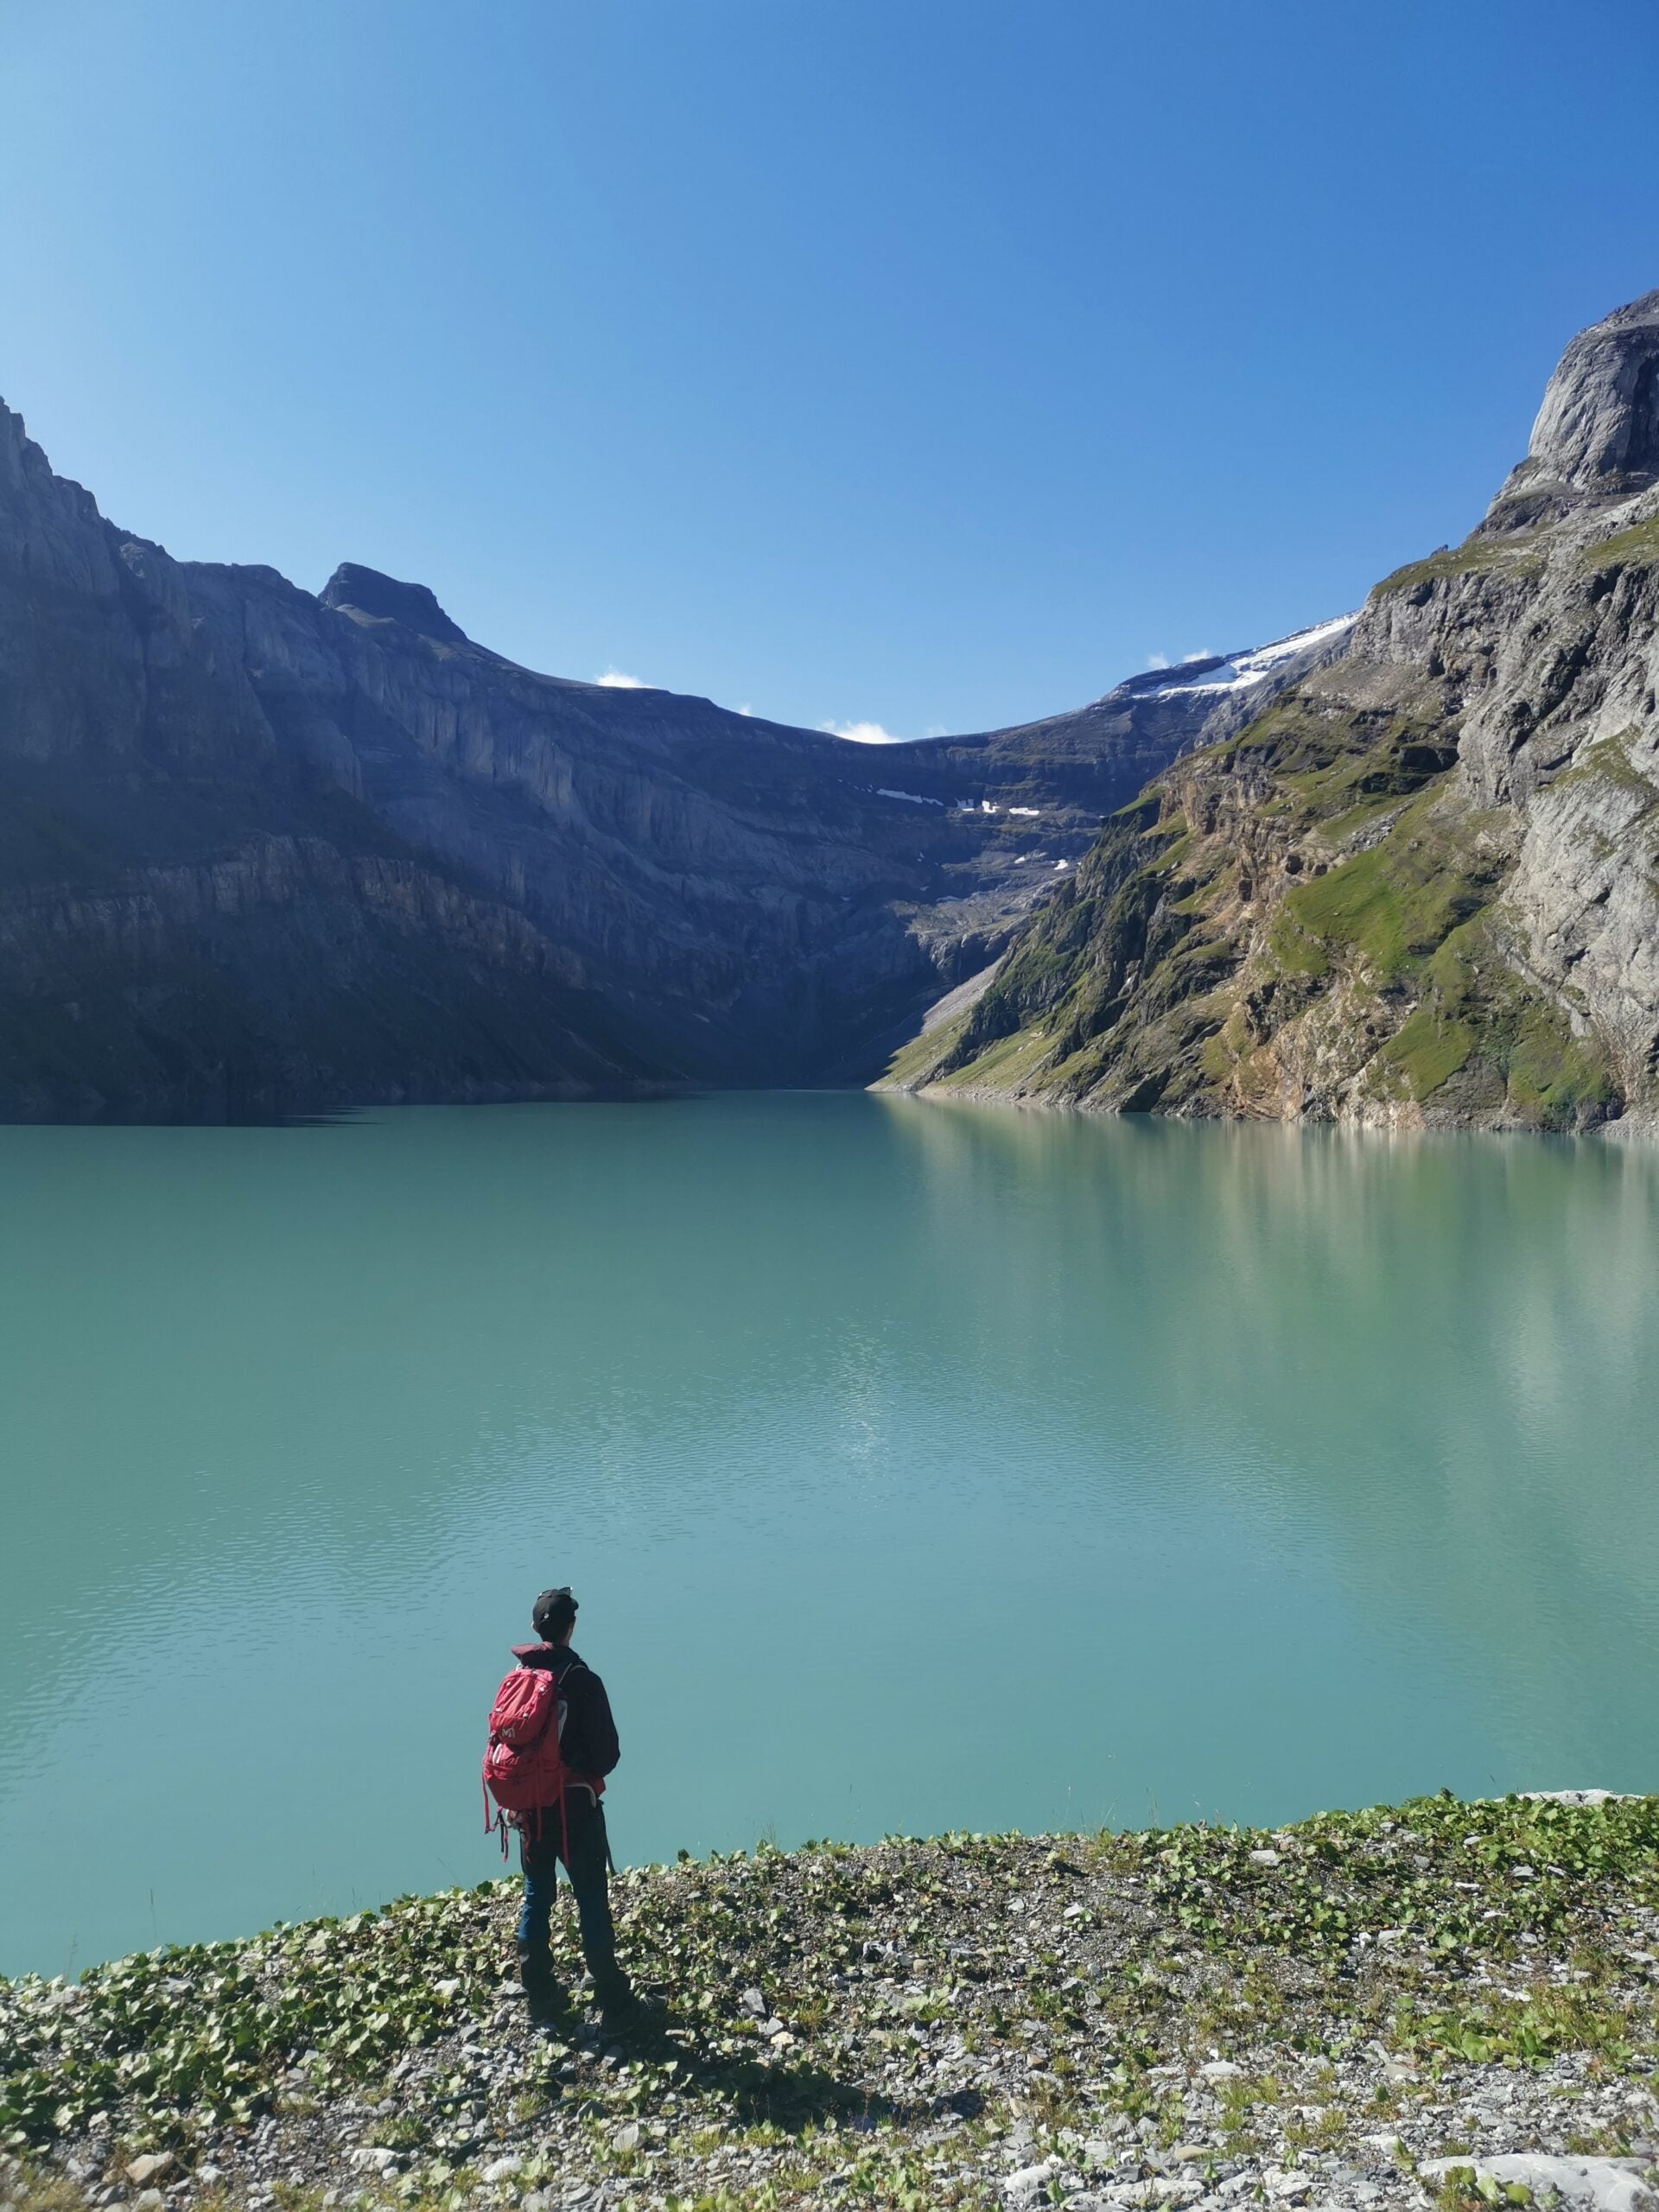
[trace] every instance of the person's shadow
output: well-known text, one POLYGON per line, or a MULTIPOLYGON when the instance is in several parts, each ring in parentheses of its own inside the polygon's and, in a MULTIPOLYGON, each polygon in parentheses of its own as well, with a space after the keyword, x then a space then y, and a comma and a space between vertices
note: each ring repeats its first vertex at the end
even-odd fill
POLYGON ((932 2099, 900 2099, 836 2076, 817 2064, 778 2060, 768 2063, 744 2054, 725 2053, 692 2026, 670 2015, 658 2023, 640 2026, 618 2039, 628 2056, 660 2067, 673 2063, 675 2086, 690 2086, 728 2103, 738 2123, 747 2126, 769 2122, 792 2133, 830 2118, 872 2129, 881 2122, 912 2124, 951 2113, 964 2120, 979 2116, 985 2101, 977 2091, 966 2090, 932 2099))

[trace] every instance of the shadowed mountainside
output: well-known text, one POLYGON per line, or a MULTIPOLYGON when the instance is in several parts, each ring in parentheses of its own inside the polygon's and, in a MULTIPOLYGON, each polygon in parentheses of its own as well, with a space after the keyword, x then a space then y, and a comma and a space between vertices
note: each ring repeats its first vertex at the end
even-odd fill
MULTIPOLYGON (((696 697, 564 681, 527 671, 470 641, 427 590, 348 563, 315 596, 268 568, 188 563, 106 522, 86 490, 55 475, 15 415, 0 409, 0 1112, 47 1117, 264 1114, 378 1100, 566 1095, 677 1085, 867 1080, 939 994, 984 967, 1147 772, 1215 731, 1239 687, 1203 685, 1189 671, 1013 732, 880 750, 729 712, 696 697)), ((1253 673, 1244 690, 1274 690, 1307 656, 1291 651, 1253 673)))

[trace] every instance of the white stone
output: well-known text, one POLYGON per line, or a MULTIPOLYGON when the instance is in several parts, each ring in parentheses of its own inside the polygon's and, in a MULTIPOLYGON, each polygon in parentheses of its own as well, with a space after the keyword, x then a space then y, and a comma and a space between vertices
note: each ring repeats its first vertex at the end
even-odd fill
POLYGON ((173 2153, 164 2152, 140 2155, 133 2159, 125 2169, 127 2178, 137 2186, 142 2187, 168 2171, 175 2163, 173 2153))
POLYGON ((1022 2208, 1035 2204, 1052 2176, 1062 2171, 1062 2160, 1052 2156, 1039 2164, 1017 2170, 1007 2177, 1002 2184, 1003 2190, 1011 2206, 1022 2208))
POLYGON ((1529 1802, 1553 1802, 1571 1807, 1593 1807, 1610 1802, 1625 1802, 1629 1793, 1618 1793, 1599 1788, 1589 1789, 1524 1792, 1520 1795, 1529 1802))
POLYGON ((1313 2184, 1311 2176, 1299 2171, 1268 2168, 1263 2173, 1263 2185, 1269 2196, 1281 2202, 1294 2202, 1305 2198, 1311 2193, 1313 2184))
POLYGON ((1216 2060, 1205 2063, 1198 2069, 1202 2077, 1210 2082, 1215 2082, 1243 2078, 1245 2069, 1235 2063, 1224 2060, 1216 2060))
POLYGON ((353 2167, 359 2171, 373 2171, 384 2174, 394 2169, 397 2162, 397 2153, 387 2145, 357 2145, 351 2151, 349 2162, 353 2167))
POLYGON ((1472 2169, 1478 2178, 1490 2178, 1501 2185, 1520 2183, 1537 2196, 1554 2190, 1568 2204, 1593 2208, 1593 2212, 1649 2212, 1655 2202, 1654 2191, 1637 2177, 1642 2162, 1592 2158, 1578 2158, 1515 2152, 1488 2157, 1451 2157, 1423 2161, 1419 2169, 1421 2175, 1439 2181, 1453 2169, 1472 2169))
POLYGON ((640 2140, 640 2127, 637 2120, 627 2123, 617 2130, 612 2139, 613 2147, 619 2152, 632 2152, 639 2147, 640 2140))
POLYGON ((487 2183, 495 2183, 508 2179, 521 2170, 524 2162, 522 2157, 517 2154, 507 2154, 494 2159, 481 2170, 481 2179, 487 2183))
POLYGON ((1274 1849, 1263 1847, 1251 1850, 1249 1856, 1252 1863, 1267 1867, 1275 1867, 1281 1863, 1281 1854, 1274 1849))

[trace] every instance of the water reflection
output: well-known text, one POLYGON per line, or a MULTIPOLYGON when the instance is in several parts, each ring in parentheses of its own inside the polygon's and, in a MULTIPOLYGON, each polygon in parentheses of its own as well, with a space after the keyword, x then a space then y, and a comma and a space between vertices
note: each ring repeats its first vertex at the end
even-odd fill
MULTIPOLYGON (((971 1177, 1001 1185, 1009 1230, 1033 1235, 1008 1278, 1029 1315, 1052 1230, 1069 1239, 1067 1274, 1135 1358, 1143 1398, 1229 1491, 1300 1525, 1318 1516, 1356 1596, 1383 1611, 1407 1598, 1430 1607, 1449 1630, 1479 1639, 1504 1705, 1567 1748, 1578 1736, 1592 1758, 1618 1755, 1592 1710, 1598 1685, 1655 1678, 1659 1490, 1651 1475, 1647 1379, 1659 1339, 1659 1165, 1649 1148, 1597 1141, 1361 1135, 938 1109, 901 1099, 887 1104, 945 1186, 971 1177), (1046 1192, 1053 1220, 1038 1224, 1046 1192)), ((1659 1737, 1643 1715, 1623 1770, 1649 1777, 1659 1737)))
POLYGON ((483 1874, 469 1783, 478 1716, 529 1589, 571 1578, 584 1594, 583 1632, 626 1716, 618 1837, 630 1857, 790 1834, 1223 1813, 1262 1818, 1419 1787, 1653 1779, 1656 1516, 1643 1388, 1659 1327, 1653 1157, 1598 1142, 1376 1138, 1116 1122, 853 1096, 410 1112, 316 1129, 0 1129, 0 1368, 10 1461, 0 1627, 0 1967, 41 1965, 483 1874), (102 1869, 111 1803, 131 1844, 112 1879, 102 1869), (365 1789, 365 1702, 378 1717, 365 1789))

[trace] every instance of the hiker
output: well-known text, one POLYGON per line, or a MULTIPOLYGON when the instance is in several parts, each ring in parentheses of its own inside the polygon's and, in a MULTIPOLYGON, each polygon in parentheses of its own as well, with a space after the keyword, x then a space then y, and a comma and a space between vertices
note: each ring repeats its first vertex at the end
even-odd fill
POLYGON ((546 2013, 563 1998, 553 1974, 549 1933, 561 1859, 576 1901, 582 1951, 594 1983, 601 2028, 610 2031, 639 2024, 645 2010, 616 1960, 607 1879, 610 1856, 602 1805, 604 1781, 620 1758, 617 1734, 604 1684, 569 1646, 578 1605, 569 1586, 542 1591, 534 1602, 531 1621, 538 1642, 512 1648, 517 1665, 498 1694, 485 1770, 486 1786, 503 1807, 505 1821, 518 1831, 525 1893, 516 1933, 520 1978, 532 2010, 546 2013), (525 1672, 550 1677, 546 1688, 521 1681, 525 1672), (527 1712, 530 1719, 515 1732, 512 1715, 527 1712))

